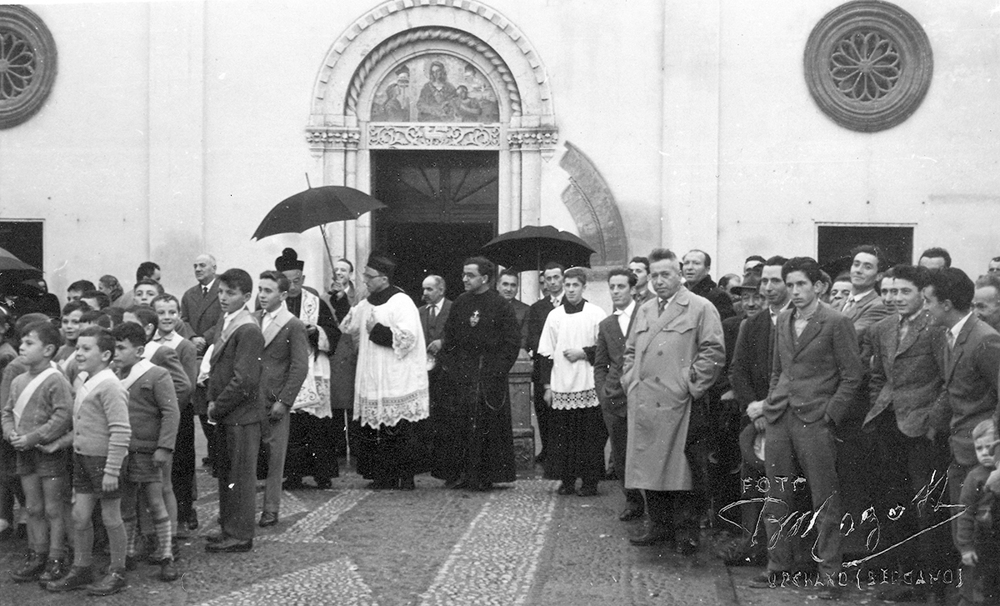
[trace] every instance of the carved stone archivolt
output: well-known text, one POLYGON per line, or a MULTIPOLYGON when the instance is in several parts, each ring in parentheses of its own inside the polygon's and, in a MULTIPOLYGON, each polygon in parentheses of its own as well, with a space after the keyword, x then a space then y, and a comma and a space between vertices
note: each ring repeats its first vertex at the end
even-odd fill
POLYGON ((500 148, 500 125, 443 123, 437 124, 425 123, 421 124, 405 123, 396 124, 386 123, 374 123, 368 125, 368 149, 474 149, 487 150, 500 148))
POLYGON ((570 184, 562 193, 562 200, 573 217, 581 238, 596 250, 593 262, 595 269, 612 266, 623 267, 628 259, 628 237, 613 193, 594 163, 573 144, 565 142, 566 152, 560 160, 560 165, 569 175, 570 184))
POLYGON ((26 121, 39 110, 44 103, 52 87, 56 75, 57 55, 54 39, 40 17, 31 10, 19 5, 0 5, 0 128, 10 128, 26 121))
POLYGON ((476 37, 468 33, 444 27, 426 27, 409 30, 386 40, 372 51, 365 59, 355 73, 348 88, 346 110, 347 115, 357 115, 357 106, 360 95, 365 83, 372 72, 381 62, 401 48, 427 41, 453 43, 463 46, 484 58, 495 70, 508 98, 512 116, 521 116, 521 98, 514 78, 505 62, 491 47, 476 37))
POLYGON ((843 5, 831 11, 816 25, 809 38, 805 52, 805 75, 810 92, 821 109, 838 124, 857 131, 872 132, 890 128, 907 119, 919 106, 929 87, 933 71, 932 51, 926 34, 915 18, 898 6, 878 0, 857 0, 843 5))

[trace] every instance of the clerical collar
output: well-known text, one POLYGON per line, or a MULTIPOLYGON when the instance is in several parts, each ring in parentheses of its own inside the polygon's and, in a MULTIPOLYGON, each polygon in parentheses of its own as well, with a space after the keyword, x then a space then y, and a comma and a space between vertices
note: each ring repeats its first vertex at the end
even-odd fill
POLYGON ((570 299, 564 297, 562 303, 563 307, 564 307, 567 314, 571 314, 580 313, 583 309, 586 303, 586 299, 581 299, 580 304, 574 305, 568 300, 570 299))
POLYGON ((382 290, 368 295, 368 300, 371 305, 376 306, 384 304, 393 296, 398 293, 403 293, 402 289, 394 285, 391 284, 382 290))

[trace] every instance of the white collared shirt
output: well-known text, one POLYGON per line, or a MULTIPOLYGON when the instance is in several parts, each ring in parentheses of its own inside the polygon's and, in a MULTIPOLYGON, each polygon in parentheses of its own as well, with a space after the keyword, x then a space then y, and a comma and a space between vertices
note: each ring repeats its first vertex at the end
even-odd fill
POLYGON ((225 315, 222 328, 222 332, 225 332, 228 327, 231 323, 234 318, 244 309, 242 308, 237 311, 225 315))
POLYGON ((564 298, 564 292, 560 292, 556 297, 550 297, 550 301, 555 309, 561 305, 564 298))
POLYGON ((262 315, 261 329, 263 331, 267 329, 271 323, 275 321, 278 314, 282 309, 286 308, 286 304, 283 300, 280 305, 275 310, 270 312, 264 311, 262 315))
POLYGON ((627 336, 630 322, 636 306, 635 302, 633 299, 626 308, 620 310, 616 308, 612 313, 617 316, 618 321, 622 334, 627 336))
POLYGON ((973 312, 970 311, 952 327, 949 331, 951 335, 950 343, 952 347, 957 343, 957 339, 960 333, 964 326, 972 315, 973 312))

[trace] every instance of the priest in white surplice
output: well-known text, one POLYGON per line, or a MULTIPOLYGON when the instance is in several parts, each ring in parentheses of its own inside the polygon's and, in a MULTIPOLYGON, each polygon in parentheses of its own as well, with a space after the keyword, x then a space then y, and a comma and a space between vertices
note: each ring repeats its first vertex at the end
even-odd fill
POLYGON ((413 301, 405 292, 390 283, 395 264, 388 258, 372 255, 362 273, 370 295, 353 308, 341 327, 354 336, 360 347, 355 379, 354 419, 361 424, 354 445, 358 455, 357 471, 364 477, 372 480, 370 487, 376 489, 396 488, 410 490, 415 488, 413 476, 428 468, 429 462, 418 439, 415 423, 429 417, 429 403, 426 346, 418 310, 413 301))
POLYGON ((607 433, 595 388, 593 363, 595 357, 599 323, 607 316, 603 309, 583 299, 587 278, 586 271, 581 268, 571 268, 565 272, 563 285, 565 294, 562 304, 547 315, 537 350, 543 361, 542 377, 545 388, 544 400, 552 407, 549 430, 552 448, 545 461, 545 477, 563 481, 556 492, 563 495, 577 493, 575 486, 577 477, 583 481, 578 493, 582 496, 596 496, 598 481, 604 477, 604 446, 607 440, 607 433))

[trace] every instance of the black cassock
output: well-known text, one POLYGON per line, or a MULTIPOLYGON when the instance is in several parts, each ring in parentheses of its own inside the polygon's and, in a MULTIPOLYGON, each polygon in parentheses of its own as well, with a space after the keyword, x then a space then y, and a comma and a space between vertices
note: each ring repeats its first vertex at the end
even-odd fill
POLYGON ((432 406, 431 419, 434 435, 435 456, 434 477, 448 481, 458 481, 469 488, 488 488, 490 484, 510 482, 516 480, 508 380, 508 374, 519 353, 520 333, 513 307, 491 288, 482 294, 464 293, 455 300, 444 328, 443 344, 437 358, 443 378, 443 397, 432 406))

